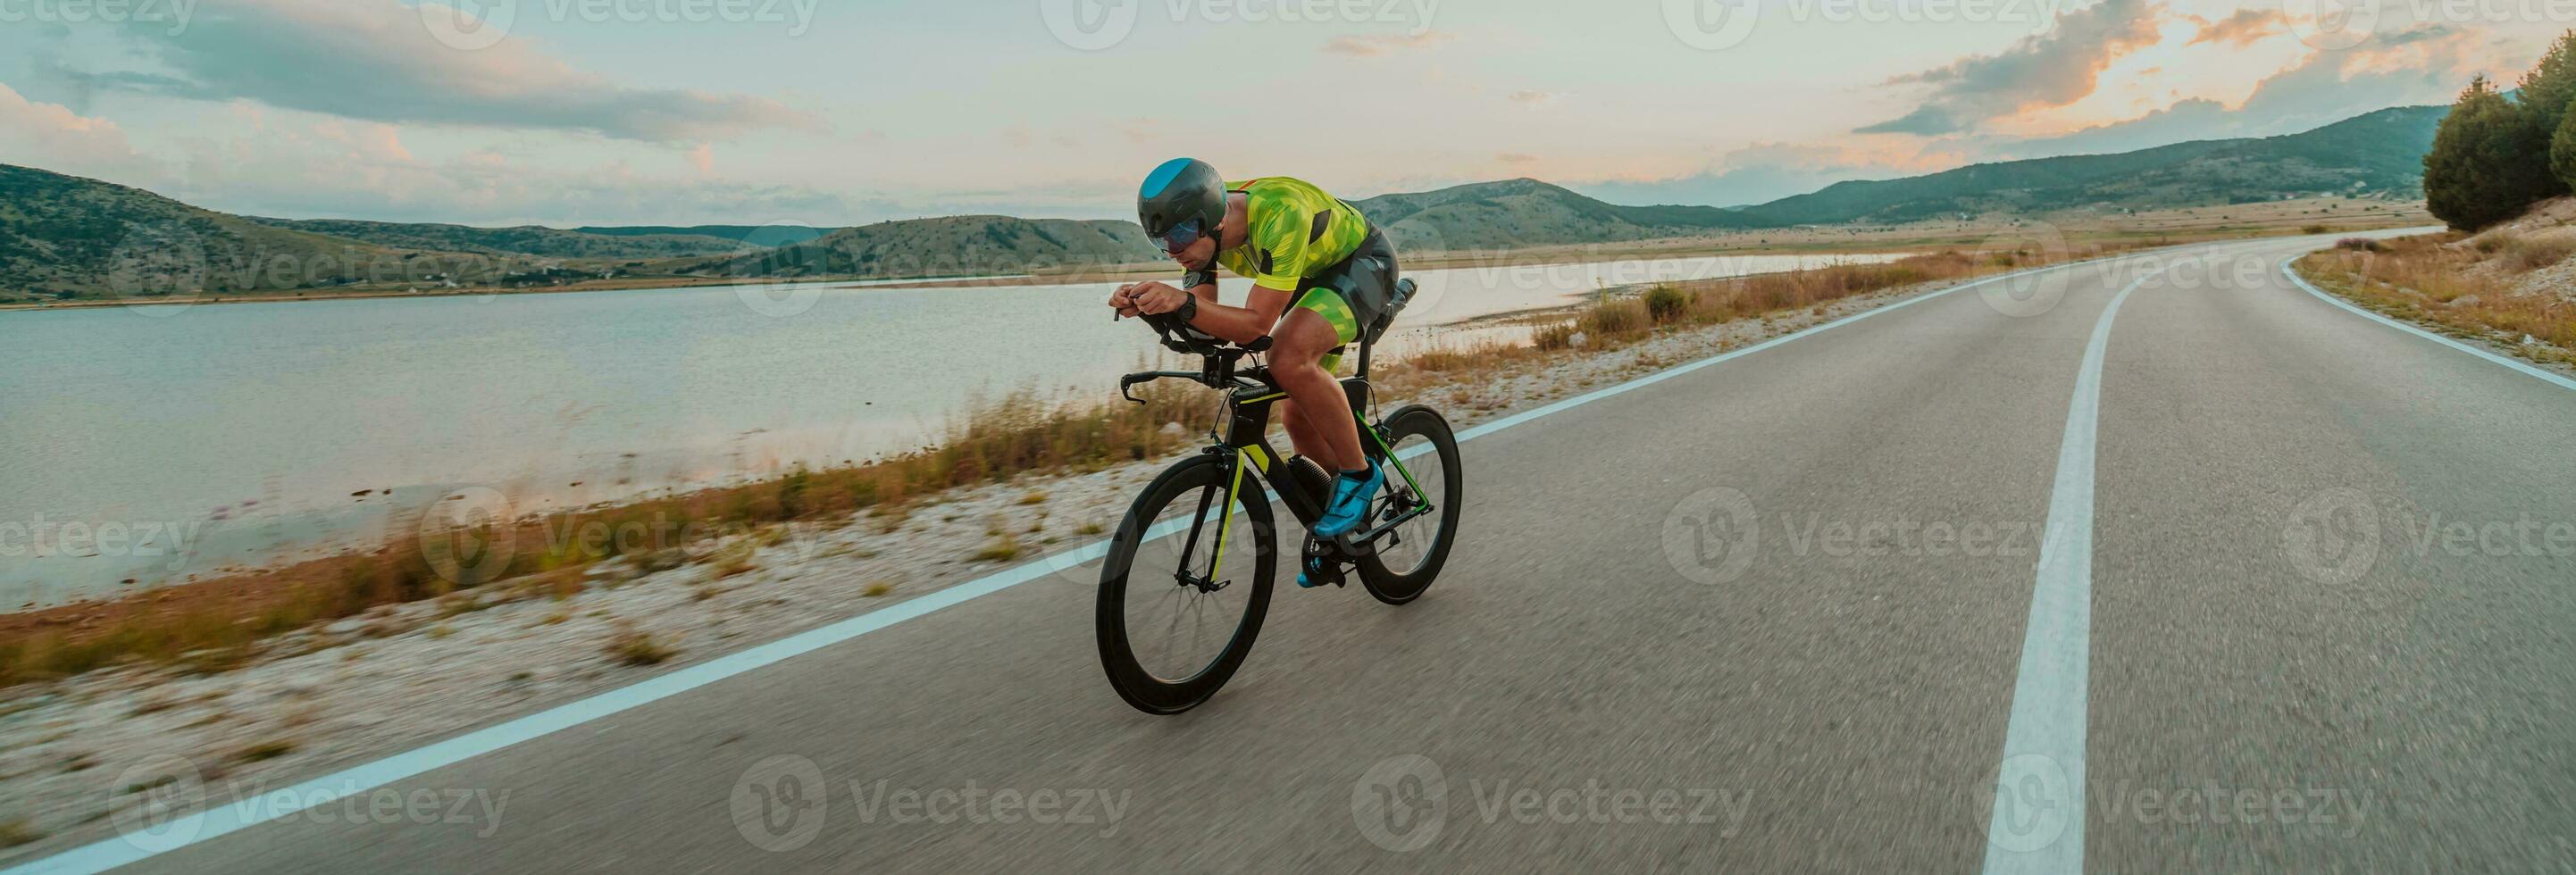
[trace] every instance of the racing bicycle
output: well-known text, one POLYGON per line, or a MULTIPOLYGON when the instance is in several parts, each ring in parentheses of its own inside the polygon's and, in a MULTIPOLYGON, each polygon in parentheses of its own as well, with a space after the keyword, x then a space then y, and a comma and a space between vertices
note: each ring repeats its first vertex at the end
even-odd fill
MULTIPOLYGON (((1223 410, 1204 450, 1171 465, 1146 486, 1120 522, 1102 569, 1096 618, 1098 648, 1109 682, 1125 702, 1150 714, 1175 714, 1204 703, 1240 668, 1258 635, 1270 598, 1279 554, 1270 493, 1275 492, 1304 533, 1319 518, 1332 490, 1332 476, 1308 459, 1280 457, 1268 443, 1271 406, 1286 397, 1260 359, 1269 338, 1239 346, 1226 344, 1167 317, 1144 316, 1168 348, 1202 358, 1199 371, 1143 371, 1121 377, 1121 395, 1134 402, 1133 386, 1165 378, 1194 381, 1224 394, 1223 410)), ((1320 559, 1321 585, 1343 586, 1354 573, 1373 598, 1390 605, 1408 604, 1422 595, 1445 563, 1457 530, 1463 485, 1456 437, 1442 414, 1417 403, 1371 419, 1370 348, 1414 287, 1399 281, 1394 302, 1361 339, 1356 374, 1340 381, 1361 427, 1364 452, 1389 473, 1358 527, 1335 539, 1305 535, 1301 556, 1320 559)))

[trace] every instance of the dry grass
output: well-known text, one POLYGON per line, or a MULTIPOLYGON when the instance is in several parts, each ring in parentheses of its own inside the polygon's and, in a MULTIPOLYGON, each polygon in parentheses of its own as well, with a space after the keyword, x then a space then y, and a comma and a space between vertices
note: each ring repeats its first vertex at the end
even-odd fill
POLYGON ((290 739, 277 738, 255 743, 234 752, 233 759, 242 762, 258 762, 278 758, 293 752, 298 746, 296 742, 290 739))
MULTIPOLYGON (((529 596, 569 599, 588 585, 587 566, 627 556, 641 574, 676 566, 686 546, 735 536, 783 538, 782 523, 839 521, 864 513, 883 532, 901 528, 916 502, 942 491, 1053 471, 1089 471, 1164 454, 1197 437, 1195 429, 1165 426, 1200 422, 1213 413, 1214 398, 1200 387, 1169 380, 1136 387, 1144 403, 1051 402, 1030 389, 975 404, 932 446, 865 464, 793 473, 768 481, 440 532, 429 538, 401 537, 372 550, 186 584, 124 598, 0 616, 0 687, 67 677, 117 663, 181 664, 212 673, 256 659, 266 638, 390 605, 448 596, 507 580, 506 592, 452 602, 459 613, 529 596), (507 548, 506 561, 475 562, 491 544, 507 548)), ((2050 260, 2027 251, 1931 253, 1882 264, 1848 264, 1777 274, 1676 284, 1596 303, 1565 321, 1537 329, 1533 347, 1492 341, 1429 350, 1379 372, 1381 390, 1401 396, 1464 374, 1488 374, 1561 353, 1581 334, 1587 347, 1610 348, 1647 337, 1656 331, 1819 307, 1840 299, 1915 283, 2013 270, 2050 260)), ((1025 549, 1012 534, 997 531, 973 561, 1007 561, 1025 549)), ((757 567, 749 551, 718 551, 715 574, 719 579, 757 567)), ((2069 259, 2103 255, 2106 244, 2063 253, 2069 259)), ((2158 237, 2112 244, 2123 248, 2172 242, 2158 237)), ((1023 504, 1043 503, 1044 493, 1030 492, 1023 504)))
POLYGON ((993 536, 992 540, 969 556, 970 561, 983 562, 1008 561, 1021 555, 1023 548, 1015 536, 1006 531, 993 536))
MULTIPOLYGON (((122 662, 180 664, 192 655, 223 654, 199 667, 222 671, 256 657, 260 642, 277 634, 360 614, 379 606, 437 598, 504 580, 514 580, 514 594, 569 596, 585 585, 582 568, 633 553, 639 570, 672 568, 685 545, 792 521, 845 519, 856 512, 873 511, 882 525, 901 525, 910 502, 944 490, 1055 470, 1091 470, 1162 454, 1195 437, 1191 429, 1164 430, 1166 424, 1204 419, 1213 411, 1211 396, 1198 387, 1168 382, 1137 387, 1144 404, 1051 402, 1028 390, 981 403, 956 419, 941 443, 849 468, 794 472, 776 480, 441 532, 432 538, 399 537, 376 549, 168 587, 119 599, 0 616, 0 688, 67 677, 122 662), (496 544, 508 548, 506 561, 483 563, 481 550, 496 544)), ((750 570, 737 560, 718 575, 750 570)), ((473 601, 479 609, 502 599, 473 601)))
POLYGON ((0 822, 0 848, 20 846, 37 841, 45 837, 46 833, 33 827, 28 818, 16 817, 0 822))
POLYGON ((656 639, 650 634, 625 621, 616 622, 606 651, 621 664, 633 666, 647 666, 661 663, 676 655, 678 651, 656 639))
POLYGON ((1841 299, 1930 281, 1965 278, 2106 254, 2108 249, 2094 246, 2053 260, 2034 252, 1940 252, 1873 264, 1842 264, 1772 274, 1658 285, 1635 297, 1613 297, 1580 309, 1571 320, 1540 328, 1533 334, 1534 345, 1541 351, 1613 347, 1651 335, 1659 329, 1713 324, 1798 310, 1815 310, 1841 299))
POLYGON ((2464 244, 2458 235, 2441 234, 2390 239, 2371 249, 2341 247, 2310 255, 2297 262, 2302 273, 2317 284, 2379 312, 2435 326, 2455 335, 2493 338, 2534 360, 2576 364, 2576 305, 2548 294, 2514 294, 2515 275, 2558 263, 2576 251, 2576 243, 2511 234, 2489 234, 2464 244), (2547 343, 2548 348, 2518 342, 2526 335, 2547 343))

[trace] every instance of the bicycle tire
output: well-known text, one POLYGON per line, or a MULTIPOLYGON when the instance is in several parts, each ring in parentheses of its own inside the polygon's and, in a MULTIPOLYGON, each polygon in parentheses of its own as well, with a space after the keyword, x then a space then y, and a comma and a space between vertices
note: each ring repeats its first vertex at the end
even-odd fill
MULTIPOLYGON (((1458 444, 1449 423, 1434 409, 1420 405, 1409 405, 1384 418, 1381 425, 1387 450, 1396 452, 1408 437, 1421 436, 1434 447, 1430 455, 1438 458, 1441 483, 1424 488, 1438 491, 1432 513, 1439 515, 1434 542, 1411 571, 1401 572, 1388 568, 1382 556, 1375 552, 1361 558, 1357 568, 1363 584, 1373 597, 1389 605, 1404 605, 1418 598, 1436 578, 1453 546, 1463 503, 1463 481, 1458 444)), ((1392 486, 1402 477, 1390 468, 1387 475, 1392 486)))
MULTIPOLYGON (((1103 564, 1096 618, 1097 643, 1104 670, 1116 693, 1134 708, 1157 715, 1178 714, 1205 702, 1238 671, 1258 635, 1272 591, 1277 554, 1270 502, 1258 476, 1245 470, 1235 500, 1250 526, 1253 574, 1232 584, 1253 586, 1241 620, 1218 655, 1191 676, 1175 679, 1158 678, 1137 656, 1127 626, 1127 596, 1136 557, 1156 519, 1171 502, 1214 488, 1221 497, 1235 471, 1233 459, 1216 455, 1203 455, 1179 462, 1164 471, 1141 492, 1122 521, 1103 564)), ((1135 584, 1173 586, 1157 570, 1135 584)), ((1189 537, 1185 532, 1164 537, 1189 537)))

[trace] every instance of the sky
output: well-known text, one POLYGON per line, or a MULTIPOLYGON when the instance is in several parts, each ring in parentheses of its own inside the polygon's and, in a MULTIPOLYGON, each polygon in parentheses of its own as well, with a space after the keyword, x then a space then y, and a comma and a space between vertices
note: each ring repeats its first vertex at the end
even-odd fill
POLYGON ((1751 204, 1846 180, 1915 175, 1983 161, 2134 149, 2184 140, 2291 133, 2388 106, 2447 102, 2477 73, 2512 82, 2576 16, 2576 4, 2529 0, 1680 0, 379 0, 0 0, 0 160, 140 187, 213 209, 266 216, 480 224, 847 224, 955 213, 1131 219, 1135 181, 1164 158, 1195 155, 1233 177, 1293 174, 1349 198, 1527 175, 1620 203, 1751 204))

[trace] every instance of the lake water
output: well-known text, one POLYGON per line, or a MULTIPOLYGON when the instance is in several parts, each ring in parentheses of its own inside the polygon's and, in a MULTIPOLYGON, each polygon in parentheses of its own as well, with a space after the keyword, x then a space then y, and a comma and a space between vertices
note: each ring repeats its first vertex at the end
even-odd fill
MULTIPOLYGON (((1113 322, 1104 304, 1110 284, 921 288, 837 284, 0 312, 0 611, 152 584, 378 536, 390 513, 472 485, 499 490, 521 513, 621 498, 659 489, 709 485, 804 464, 827 465, 917 446, 940 433, 945 417, 975 399, 1032 387, 1057 399, 1115 399, 1115 377, 1155 355, 1150 332, 1136 322, 1113 322)), ((1403 318, 1404 346, 1440 336, 1437 324, 1556 304, 1607 285, 1738 275, 1895 255, 1721 257, 1413 271, 1422 291, 1403 318)), ((1224 299, 1239 303, 1246 285, 1227 281, 1224 299)))

